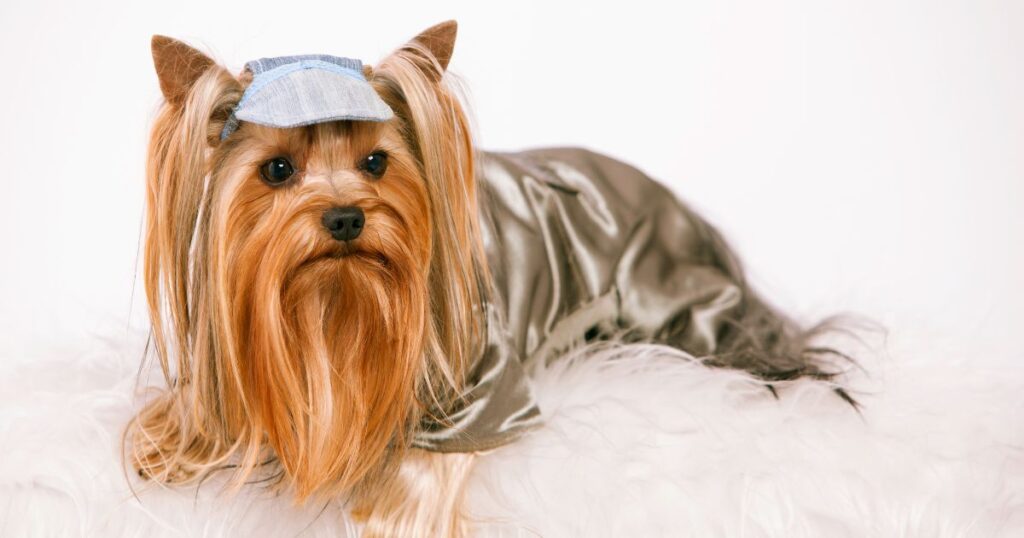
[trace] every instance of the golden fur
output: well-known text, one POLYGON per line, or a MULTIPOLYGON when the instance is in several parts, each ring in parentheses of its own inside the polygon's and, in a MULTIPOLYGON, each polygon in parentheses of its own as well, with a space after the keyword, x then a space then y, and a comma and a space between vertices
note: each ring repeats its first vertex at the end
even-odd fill
POLYGON ((230 473, 235 488, 256 477, 267 462, 281 473, 277 484, 302 501, 347 495, 356 503, 354 513, 367 519, 367 535, 459 535, 458 504, 473 456, 442 456, 409 449, 410 437, 425 413, 440 413, 459 392, 468 359, 478 351, 483 335, 482 304, 488 280, 478 229, 472 143, 464 111, 443 77, 455 36, 454 22, 431 28, 365 72, 369 81, 396 114, 389 123, 334 122, 290 129, 274 129, 246 123, 226 141, 219 141, 220 130, 249 80, 235 77, 197 51, 168 38, 154 37, 154 58, 166 99, 153 128, 148 154, 144 276, 152 325, 152 343, 168 386, 131 421, 125 435, 129 461, 143 477, 163 483, 192 483, 220 469, 230 473), (365 234, 349 245, 340 244, 324 232, 320 220, 325 209, 356 204, 366 213, 365 234), (273 187, 259 180, 259 164, 285 154, 298 171, 285 185, 273 187), (387 151, 389 166, 381 179, 369 178, 356 167, 366 154, 387 151))

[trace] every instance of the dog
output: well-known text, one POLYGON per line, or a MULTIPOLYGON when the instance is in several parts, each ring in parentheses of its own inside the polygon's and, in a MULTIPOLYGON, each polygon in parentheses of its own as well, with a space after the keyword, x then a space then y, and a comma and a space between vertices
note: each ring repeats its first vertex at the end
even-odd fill
POLYGON ((124 431, 128 463, 143 478, 166 484, 194 483, 221 470, 237 488, 257 479, 270 481, 300 501, 348 498, 367 536, 460 535, 468 532, 459 508, 462 489, 476 453, 513 442, 542 423, 525 370, 580 343, 599 340, 657 342, 680 349, 712 366, 743 369, 771 383, 803 377, 829 379, 825 349, 809 345, 816 329, 803 330, 763 302, 745 283, 740 265, 717 231, 656 182, 631 166, 583 149, 555 148, 512 153, 483 153, 474 146, 465 109, 446 72, 457 33, 453 20, 427 29, 372 67, 353 59, 317 55, 256 59, 237 77, 201 52, 174 39, 154 35, 151 48, 163 98, 148 148, 144 269, 153 347, 168 387, 144 406, 124 431))

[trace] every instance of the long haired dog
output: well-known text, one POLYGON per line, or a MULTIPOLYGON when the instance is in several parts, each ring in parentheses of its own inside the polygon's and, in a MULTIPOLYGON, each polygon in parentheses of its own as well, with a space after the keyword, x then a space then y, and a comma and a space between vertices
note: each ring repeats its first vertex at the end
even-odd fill
POLYGON ((465 533, 459 510, 461 488, 475 452, 508 443, 540 423, 521 364, 549 357, 575 342, 608 337, 659 342, 680 348, 715 366, 742 368, 768 380, 830 376, 816 365, 825 350, 804 345, 808 336, 762 303, 745 285, 738 265, 716 233, 659 185, 626 165, 582 150, 556 149, 502 155, 475 153, 465 113, 444 74, 455 43, 456 25, 452 21, 428 29, 372 67, 324 55, 259 60, 236 77, 195 49, 169 38, 153 37, 154 61, 165 101, 153 128, 148 154, 144 273, 154 348, 169 387, 138 413, 125 432, 130 461, 140 476, 163 483, 187 483, 224 469, 237 487, 257 478, 270 479, 300 500, 348 497, 367 534, 436 536, 465 533), (266 119, 269 115, 294 113, 292 120, 266 119))

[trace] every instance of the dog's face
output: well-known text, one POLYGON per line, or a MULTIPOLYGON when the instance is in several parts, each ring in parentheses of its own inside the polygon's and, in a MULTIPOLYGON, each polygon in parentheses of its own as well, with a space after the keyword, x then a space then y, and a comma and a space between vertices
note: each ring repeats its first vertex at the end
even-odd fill
POLYGON ((245 84, 184 43, 154 39, 154 57, 167 102, 155 127, 150 149, 146 246, 146 280, 157 351, 172 389, 144 410, 129 429, 136 466, 143 475, 163 481, 184 481, 224 465, 234 467, 240 482, 267 457, 275 459, 298 497, 348 491, 380 478, 389 461, 403 450, 423 411, 456 390, 463 366, 477 339, 481 256, 476 222, 471 149, 463 113, 440 80, 455 41, 453 24, 432 28, 383 61, 375 71, 367 67, 368 81, 396 114, 390 122, 337 121, 281 130, 245 122, 223 142, 216 136, 245 84))
POLYGON ((415 160, 395 126, 389 123, 340 121, 288 129, 271 128, 246 123, 212 159, 211 183, 215 191, 211 197, 212 229, 224 233, 219 246, 228 249, 227 256, 236 261, 235 273, 258 268, 260 274, 297 277, 297 282, 309 279, 319 282, 346 281, 358 274, 365 278, 396 278, 407 270, 420 275, 427 270, 431 248, 429 198, 415 160))
POLYGON ((216 153, 212 163, 208 251, 212 279, 209 290, 223 295, 236 347, 232 355, 222 357, 223 367, 238 370, 238 390, 256 409, 233 409, 238 428, 246 426, 253 415, 284 468, 302 485, 329 476, 336 484, 364 474, 389 443, 395 442, 412 415, 426 313, 431 231, 428 195, 414 159, 393 124, 367 122, 335 122, 284 130, 244 124, 226 148, 216 153))

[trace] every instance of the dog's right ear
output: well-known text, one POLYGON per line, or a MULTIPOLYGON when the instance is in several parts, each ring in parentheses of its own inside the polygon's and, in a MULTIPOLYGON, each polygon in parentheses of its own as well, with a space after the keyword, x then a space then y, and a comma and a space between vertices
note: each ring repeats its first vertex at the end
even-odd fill
POLYGON ((203 53, 182 42, 166 36, 154 35, 151 42, 152 54, 155 68, 163 95, 168 102, 179 107, 183 103, 189 91, 198 78, 209 68, 214 65, 214 61, 203 53))

